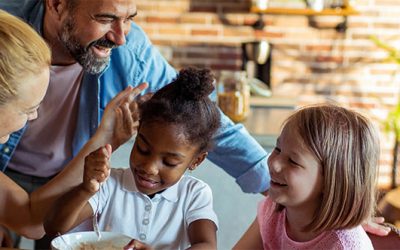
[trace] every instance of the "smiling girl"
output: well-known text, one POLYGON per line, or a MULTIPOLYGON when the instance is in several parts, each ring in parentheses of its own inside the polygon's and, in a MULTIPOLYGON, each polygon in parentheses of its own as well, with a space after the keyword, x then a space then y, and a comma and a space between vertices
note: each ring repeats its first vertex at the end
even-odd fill
POLYGON ((375 184, 379 153, 379 142, 377 134, 371 123, 363 116, 355 112, 333 105, 310 106, 299 110, 287 119, 273 151, 268 160, 271 179, 271 186, 265 200, 260 203, 256 219, 233 249, 373 249, 372 244, 366 233, 360 225, 373 214, 375 202, 375 184))
POLYGON ((204 160, 211 145, 212 137, 219 127, 220 121, 220 114, 216 106, 207 96, 213 91, 213 78, 209 71, 189 68, 181 71, 175 81, 156 92, 152 98, 141 106, 141 117, 137 137, 130 156, 130 169, 109 169, 110 147, 103 147, 86 157, 84 178, 81 185, 59 200, 49 216, 44 226, 48 234, 64 233, 84 220, 93 216, 99 206, 99 230, 123 233, 137 240, 132 242, 131 246, 136 248, 177 249, 197 248, 216 249, 217 218, 213 210, 211 190, 207 184, 191 176, 185 175, 186 170, 194 170, 204 160), (104 183, 99 193, 99 183, 104 183))

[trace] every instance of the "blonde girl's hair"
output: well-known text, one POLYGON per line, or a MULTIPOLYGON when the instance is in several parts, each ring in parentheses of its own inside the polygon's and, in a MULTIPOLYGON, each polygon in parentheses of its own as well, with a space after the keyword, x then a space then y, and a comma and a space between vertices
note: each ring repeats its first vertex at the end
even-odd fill
POLYGON ((39 74, 45 67, 49 67, 51 64, 51 53, 47 44, 35 30, 22 20, 0 9, 0 106, 8 102, 18 94, 18 86, 21 84, 25 84, 20 80, 28 74, 39 74))
POLYGON ((321 104, 323 105, 310 106, 300 109, 287 119, 286 125, 290 124, 291 128, 297 128, 304 143, 319 160, 322 167, 324 182, 321 198, 321 203, 314 215, 313 221, 304 229, 308 231, 320 232, 329 230, 346 229, 359 225, 374 214, 375 206, 375 192, 380 150, 377 132, 369 120, 361 114, 333 104, 321 104))

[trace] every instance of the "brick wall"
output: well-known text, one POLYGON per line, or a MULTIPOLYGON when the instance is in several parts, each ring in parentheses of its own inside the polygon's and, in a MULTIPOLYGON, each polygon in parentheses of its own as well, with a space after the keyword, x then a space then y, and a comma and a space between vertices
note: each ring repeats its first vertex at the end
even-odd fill
MULTIPOLYGON (((348 30, 342 34, 331 27, 342 21, 342 17, 315 17, 314 20, 321 28, 310 27, 308 17, 299 15, 265 15, 263 19, 266 25, 262 31, 251 28, 259 15, 249 12, 251 0, 138 0, 138 13, 137 22, 146 31, 153 43, 159 46, 174 67, 179 68, 189 65, 212 68, 217 71, 222 69, 241 70, 241 42, 265 39, 273 44, 271 85, 274 93, 291 93, 299 98, 300 105, 304 104, 332 100, 338 101, 345 106, 357 109, 371 117, 382 130, 382 123, 389 109, 397 103, 400 84, 399 65, 382 60, 387 56, 385 52, 377 48, 369 39, 370 35, 377 35, 380 39, 389 41, 394 45, 400 41, 400 5, 398 0, 354 0, 354 6, 360 14, 348 18, 348 30)), ((390 181, 391 149, 393 145, 393 135, 381 131, 382 151, 379 182, 382 187, 387 187, 390 181)), ((286 0, 290 6, 290 1, 286 0)))

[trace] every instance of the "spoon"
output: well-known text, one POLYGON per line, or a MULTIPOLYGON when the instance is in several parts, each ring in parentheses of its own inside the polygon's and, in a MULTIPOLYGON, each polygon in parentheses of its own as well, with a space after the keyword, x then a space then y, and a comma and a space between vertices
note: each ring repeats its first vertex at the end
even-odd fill
POLYGON ((94 230, 98 238, 97 240, 99 241, 101 238, 101 233, 99 229, 98 220, 98 216, 100 200, 100 195, 102 184, 101 182, 100 184, 97 196, 98 197, 96 211, 94 212, 93 219, 92 223, 93 225, 94 230))

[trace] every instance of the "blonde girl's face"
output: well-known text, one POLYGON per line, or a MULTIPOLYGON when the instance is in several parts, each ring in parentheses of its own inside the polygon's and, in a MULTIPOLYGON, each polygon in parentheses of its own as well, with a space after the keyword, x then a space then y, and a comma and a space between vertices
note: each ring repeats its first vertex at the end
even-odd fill
POLYGON ((15 132, 24 127, 27 121, 36 119, 38 115, 37 111, 39 106, 45 95, 49 81, 49 68, 45 66, 39 74, 30 74, 21 77, 20 84, 17 96, 10 101, 0 106, 0 144, 3 144, 7 142, 11 133, 15 132))
POLYGON ((181 126, 163 122, 141 123, 130 157, 130 166, 133 173, 137 189, 144 194, 151 195, 162 191, 178 182, 182 176, 189 167, 196 167, 204 158, 204 154, 197 154, 198 147, 188 142, 182 132, 181 126))
POLYGON ((314 209, 319 204, 323 186, 323 181, 322 168, 317 158, 304 144, 302 139, 298 133, 296 128, 287 123, 278 139, 276 146, 268 159, 268 164, 271 177, 271 186, 269 190, 269 196, 276 202, 288 208, 305 209, 314 209))

